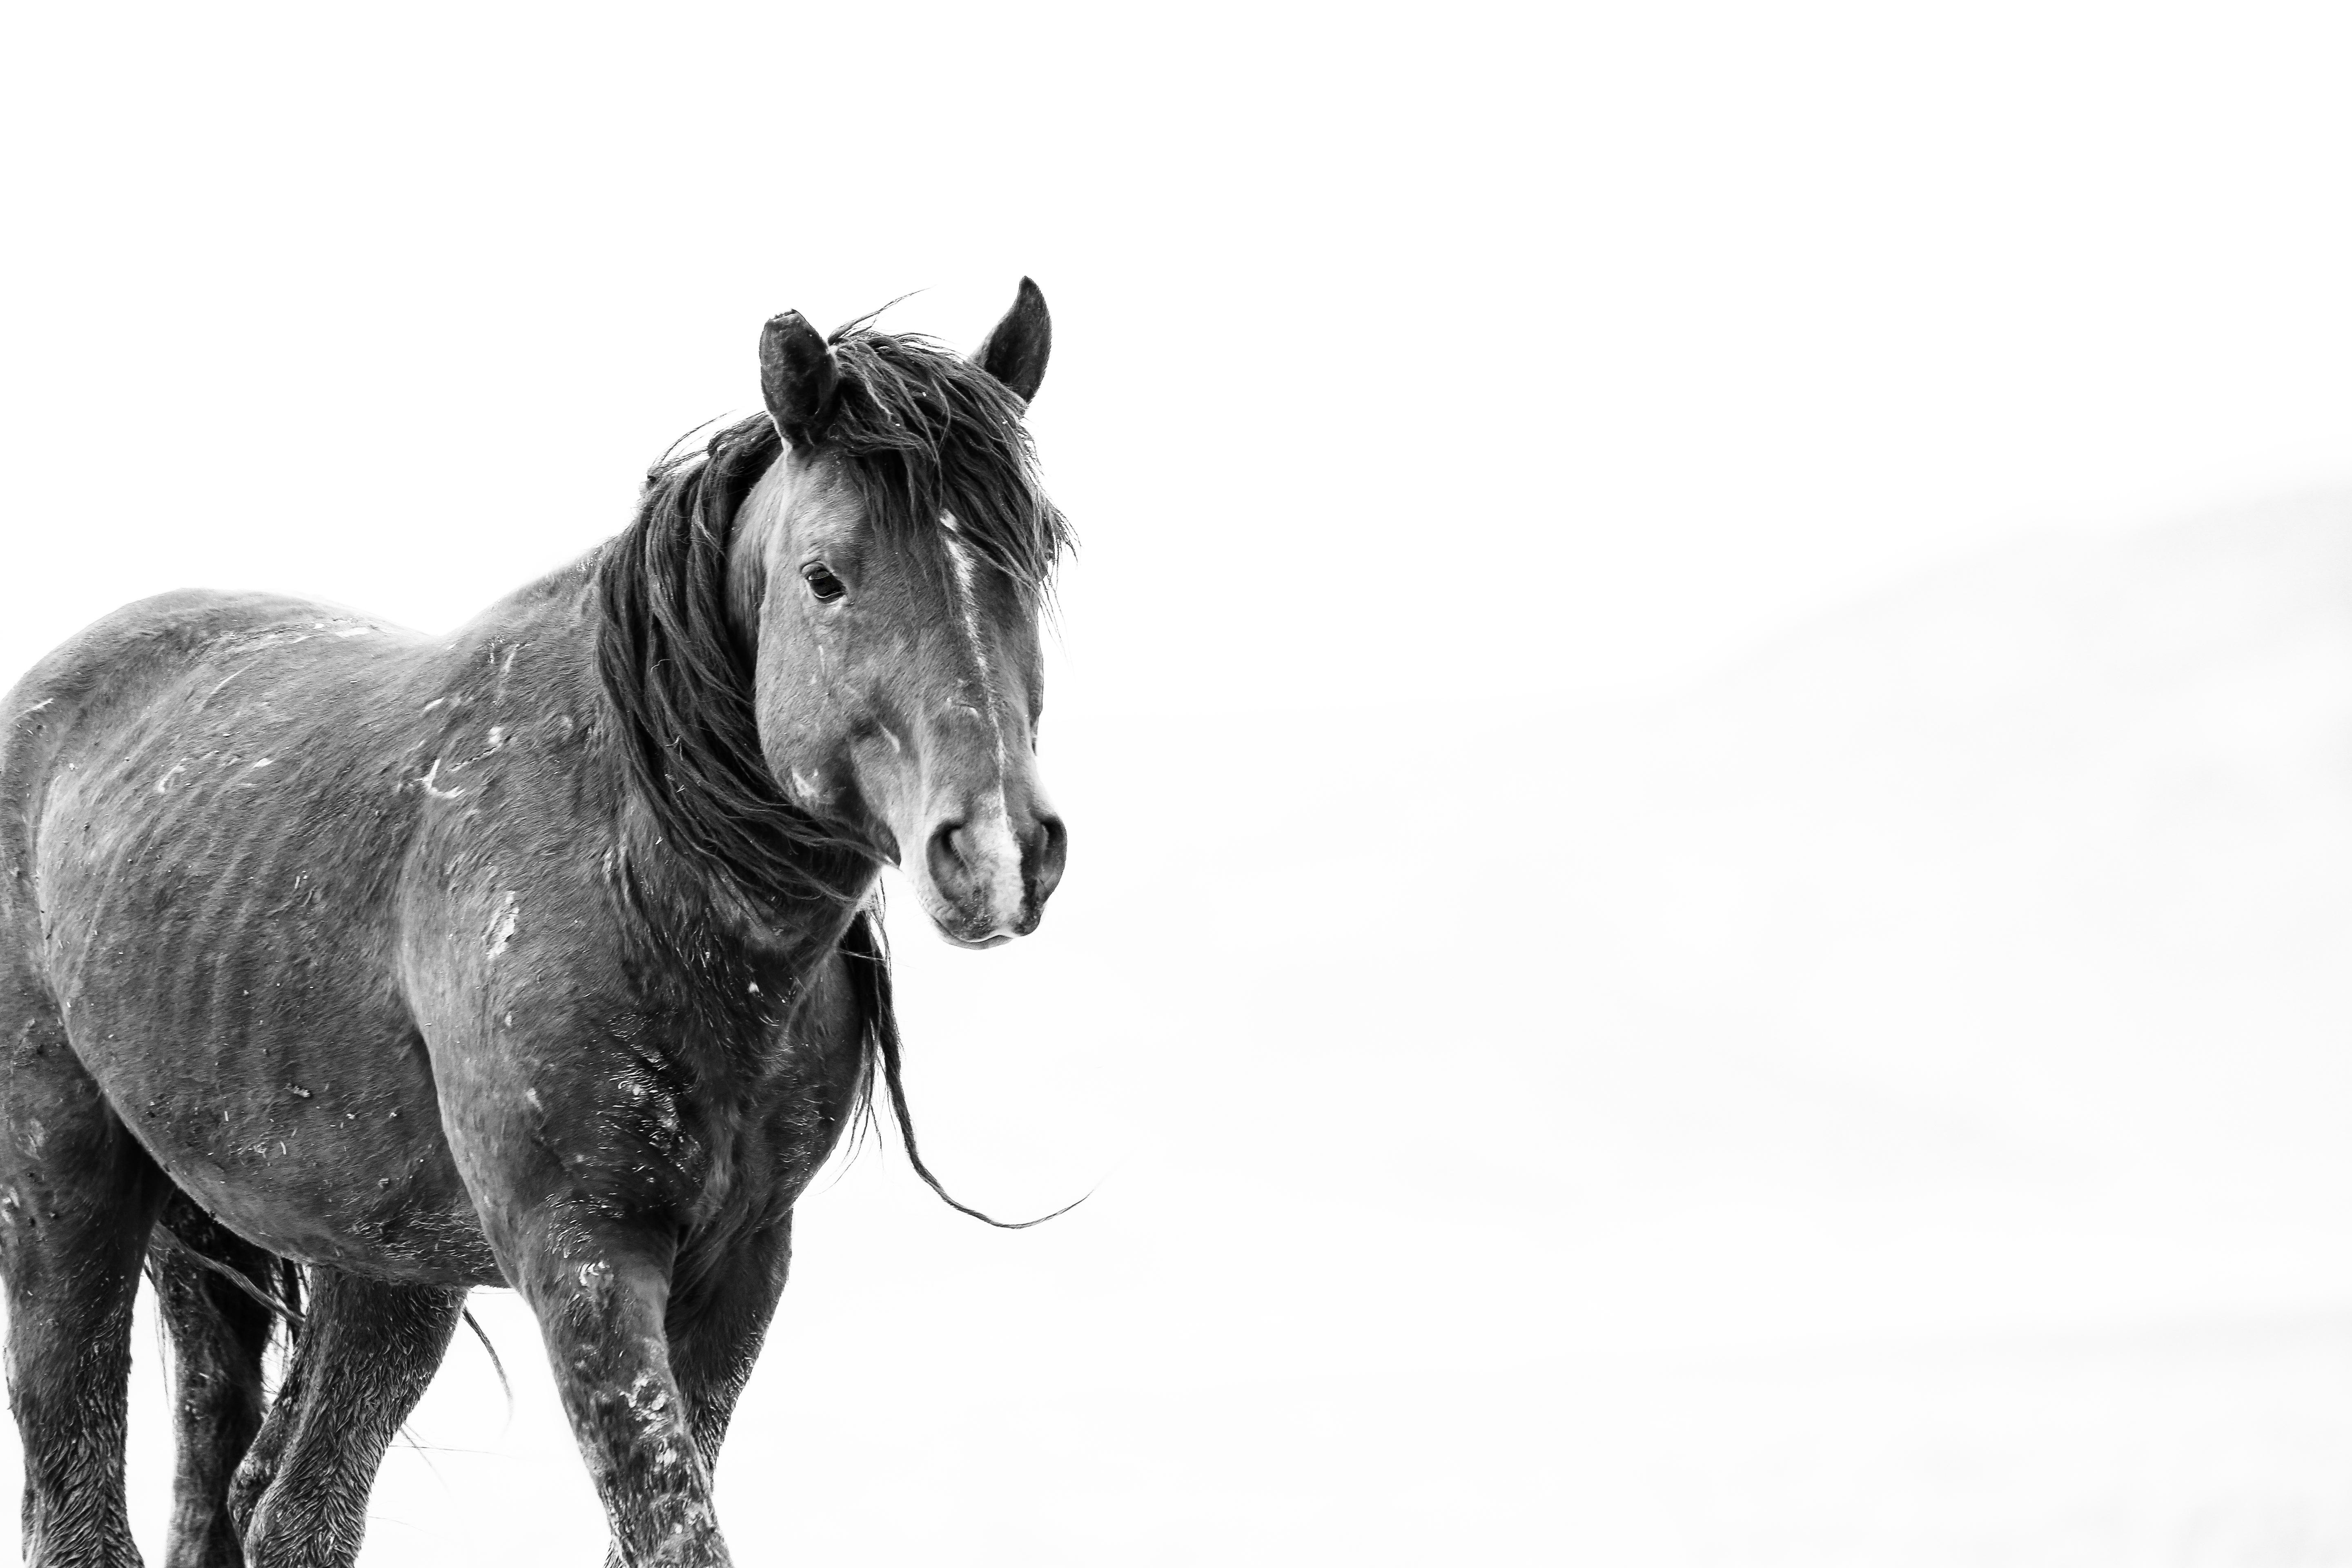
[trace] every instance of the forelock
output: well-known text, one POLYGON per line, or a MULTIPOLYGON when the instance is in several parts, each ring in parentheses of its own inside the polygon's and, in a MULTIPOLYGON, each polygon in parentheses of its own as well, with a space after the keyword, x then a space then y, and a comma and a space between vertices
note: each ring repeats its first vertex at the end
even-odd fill
POLYGON ((953 514, 961 539, 977 556, 1033 595, 1048 592, 1055 569, 1073 542, 1066 521, 1043 492, 1020 399, 989 373, 942 345, 919 335, 879 333, 861 321, 842 329, 830 340, 841 378, 835 411, 818 449, 837 453, 874 528, 904 542, 928 542, 940 534, 943 515, 953 514))

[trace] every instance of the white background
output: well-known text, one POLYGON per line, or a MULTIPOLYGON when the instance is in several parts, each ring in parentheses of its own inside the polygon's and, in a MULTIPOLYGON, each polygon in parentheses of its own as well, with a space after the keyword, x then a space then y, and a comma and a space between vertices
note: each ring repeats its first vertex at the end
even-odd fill
MULTIPOLYGON (((918 289, 887 321, 974 343, 1028 272, 1053 303, 1056 353, 1034 418, 1051 485, 1083 535, 1055 646, 1045 764, 1073 829, 1072 871, 1040 935, 999 953, 956 954, 898 920, 911 1091, 934 1163, 967 1199, 1017 1213, 1095 1195, 1042 1231, 991 1234, 930 1203, 894 1152, 868 1146, 804 1203, 795 1280, 720 1468, 721 1510, 742 1563, 2338 1563, 2352 1557, 2352 30, 2327 6, 2036 5, 897 7, 743 7, 24 8, 0 46, 0 667, 12 673, 118 602, 189 584, 297 590, 442 628, 623 525, 638 473, 685 428, 752 405, 758 323, 786 307, 829 324, 918 289)), ((372 1563, 594 1563, 603 1529, 517 1301, 477 1299, 516 1384, 511 1415, 471 1342, 460 1343, 375 1495, 372 1563)), ((165 1515, 164 1384, 142 1327, 131 1486, 151 1557, 165 1515)))

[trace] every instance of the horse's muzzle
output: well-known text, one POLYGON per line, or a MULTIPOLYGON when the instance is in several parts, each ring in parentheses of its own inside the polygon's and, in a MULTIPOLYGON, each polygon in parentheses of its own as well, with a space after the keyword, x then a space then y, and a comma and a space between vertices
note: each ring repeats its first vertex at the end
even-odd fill
POLYGON ((960 947, 988 948, 1032 932, 1041 921, 1045 905, 1061 879, 1066 851, 1066 830, 1061 819, 1048 812, 1027 814, 1018 822, 999 809, 940 822, 928 837, 922 870, 926 909, 945 937, 960 947))

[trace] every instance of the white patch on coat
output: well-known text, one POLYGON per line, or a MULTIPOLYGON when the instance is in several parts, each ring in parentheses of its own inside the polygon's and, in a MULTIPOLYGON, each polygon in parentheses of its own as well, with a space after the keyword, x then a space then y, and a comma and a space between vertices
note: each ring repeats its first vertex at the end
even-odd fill
POLYGON ((1000 719, 993 669, 985 650, 977 599, 977 567, 952 513, 942 513, 941 519, 947 549, 955 576, 959 612, 975 676, 981 688, 982 704, 992 730, 1000 773, 1007 763, 1007 752, 1000 719))
POLYGON ((189 766, 189 760, 182 759, 159 778, 154 787, 154 793, 161 795, 168 794, 173 781, 189 766))
POLYGON ((1010 821, 1004 793, 1001 784, 983 800, 962 831, 969 847, 966 858, 977 880, 987 888, 990 911, 999 928, 1009 930, 1018 921, 1025 898, 1021 868, 1021 848, 1010 821))
POLYGON ((969 847, 967 859, 978 879, 987 887, 991 911, 999 926, 1009 929, 1017 920, 1024 901, 1019 842, 1012 826, 1003 780, 1010 761, 993 668, 987 656, 977 597, 978 567, 951 512, 940 516, 949 554, 955 576, 959 613, 993 742, 998 772, 996 785, 962 830, 969 847))
POLYGON ((515 933, 519 921, 519 897, 514 891, 509 891, 486 939, 486 958, 495 961, 504 952, 515 933))
POLYGON ((441 759, 436 757, 426 773, 415 781, 432 797, 443 799, 456 799, 462 796, 464 790, 458 787, 445 789, 436 787, 435 781, 441 766, 441 759))

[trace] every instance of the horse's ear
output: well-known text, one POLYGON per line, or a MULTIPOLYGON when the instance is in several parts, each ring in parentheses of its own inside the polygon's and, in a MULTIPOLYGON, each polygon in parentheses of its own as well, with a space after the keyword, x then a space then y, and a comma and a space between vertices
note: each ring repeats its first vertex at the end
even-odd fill
POLYGON ((990 334, 975 356, 977 362, 1026 404, 1034 398, 1041 384, 1050 353, 1052 333, 1050 317, 1041 289, 1026 276, 1021 281, 1014 304, 990 334))
POLYGON ((762 392, 765 407, 782 437, 793 447, 812 446, 821 439, 834 410, 839 375, 829 345, 800 312, 795 310, 778 315, 765 324, 759 345, 762 392))

